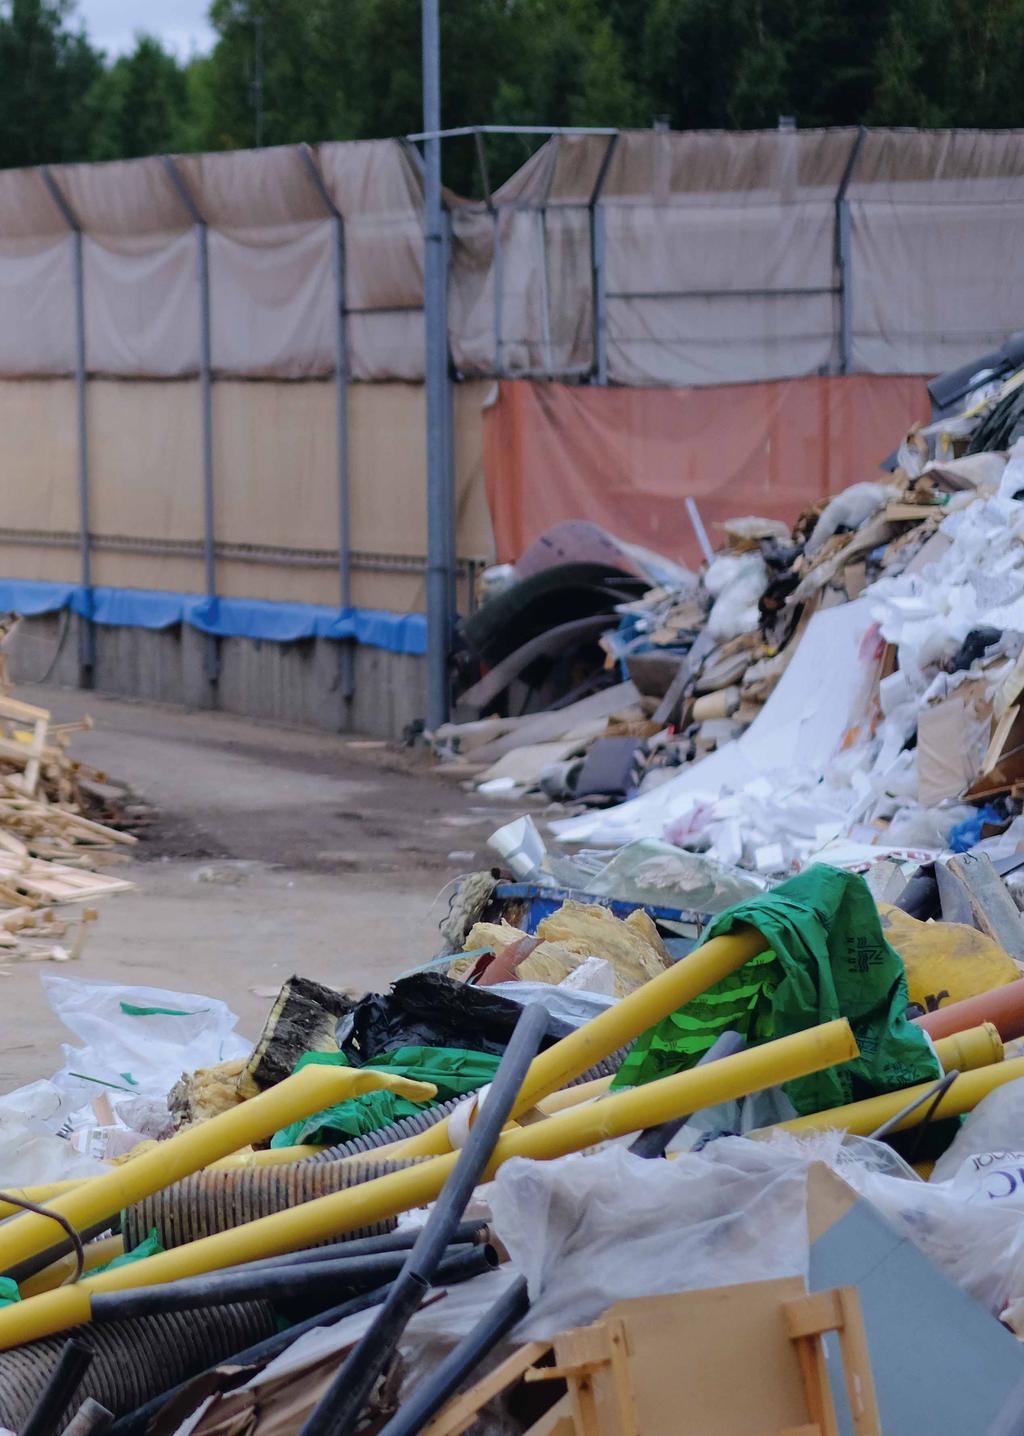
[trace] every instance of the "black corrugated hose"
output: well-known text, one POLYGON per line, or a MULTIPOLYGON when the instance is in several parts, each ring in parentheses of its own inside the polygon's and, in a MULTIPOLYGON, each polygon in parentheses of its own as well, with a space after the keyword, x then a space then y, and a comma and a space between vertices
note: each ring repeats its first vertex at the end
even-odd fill
MULTIPOLYGON (((275 1319, 270 1305, 262 1301, 205 1311, 149 1317, 97 1327, 90 1326, 0 1353, 0 1424, 17 1433, 24 1430, 29 1414, 54 1373, 69 1334, 89 1348, 93 1358, 79 1389, 80 1398, 90 1397, 116 1415, 138 1407, 155 1396, 275 1332, 275 1319)), ((64 1431, 70 1417, 67 1411, 46 1436, 64 1431)))

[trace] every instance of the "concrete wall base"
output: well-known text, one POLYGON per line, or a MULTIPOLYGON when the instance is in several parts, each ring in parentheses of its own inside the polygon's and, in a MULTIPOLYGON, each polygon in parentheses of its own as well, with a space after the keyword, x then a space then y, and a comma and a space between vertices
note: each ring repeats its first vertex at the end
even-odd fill
POLYGON ((184 625, 158 630, 93 626, 94 666, 91 673, 81 665, 81 646, 88 636, 84 621, 69 612, 24 618, 5 648, 13 683, 50 682, 69 687, 91 687, 100 692, 141 700, 211 709, 303 727, 392 739, 425 714, 425 660, 421 657, 353 645, 354 695, 349 702, 342 697, 342 644, 317 638, 291 643, 261 642, 240 638, 212 639, 184 625), (215 683, 208 676, 212 667, 219 670, 215 683))

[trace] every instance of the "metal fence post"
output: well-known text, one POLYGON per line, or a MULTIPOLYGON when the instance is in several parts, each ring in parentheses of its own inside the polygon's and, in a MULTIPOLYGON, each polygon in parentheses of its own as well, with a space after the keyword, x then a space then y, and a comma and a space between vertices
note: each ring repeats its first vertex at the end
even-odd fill
POLYGON ((606 239, 604 215, 600 202, 605 183, 617 145, 619 136, 615 134, 609 138, 588 204, 590 224, 592 288, 593 348, 592 376, 597 385, 606 386, 608 382, 606 239))
POLYGON ((859 126, 836 194, 835 205, 835 259, 838 275, 839 311, 838 354, 838 367, 840 375, 848 373, 852 356, 852 301, 850 281, 850 215, 847 194, 867 133, 865 126, 859 126))
MULTIPOLYGON (((335 341, 336 479, 338 510, 338 565, 339 603, 342 613, 352 610, 351 515, 348 425, 348 377, 345 234, 344 218, 331 197, 313 151, 305 142, 298 147, 306 171, 332 222, 332 266, 335 291, 335 341)), ((356 690, 355 663, 355 640, 342 638, 339 645, 339 679, 342 698, 346 706, 352 702, 356 690)))
MULTIPOLYGON (((203 543, 205 586, 207 597, 215 598, 217 593, 213 440, 211 332, 208 242, 208 227, 172 157, 163 155, 162 160, 168 175, 195 228, 197 247, 197 281, 199 304, 199 373, 201 404, 203 497, 204 530, 203 543)), ((209 683, 214 686, 219 679, 220 667, 219 642, 212 633, 208 637, 204 657, 204 670, 209 683)))
POLYGON ((38 171, 51 197, 71 231, 72 249, 72 277, 75 323, 75 375, 77 418, 80 582, 83 593, 83 612, 79 612, 79 685, 86 688, 93 686, 95 670, 95 633, 93 621, 93 592, 91 559, 89 447, 88 440, 87 362, 85 319, 83 235, 79 220, 45 164, 38 171))
POLYGON ((428 622, 427 727, 432 731, 448 720, 450 709, 449 661, 452 619, 450 602, 451 584, 450 563, 452 520, 452 474, 446 462, 450 452, 446 436, 448 407, 447 281, 441 183, 439 0, 422 0, 423 113, 425 137, 424 280, 425 366, 427 465, 427 618, 428 622))

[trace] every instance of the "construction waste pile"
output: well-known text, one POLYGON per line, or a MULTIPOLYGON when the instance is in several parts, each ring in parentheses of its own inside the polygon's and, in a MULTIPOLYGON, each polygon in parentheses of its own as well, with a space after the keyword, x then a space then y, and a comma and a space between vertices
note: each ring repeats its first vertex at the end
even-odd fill
POLYGON ((539 789, 559 806, 547 835, 530 814, 505 822, 491 839, 496 866, 458 879, 441 922, 439 949, 380 994, 327 987, 298 974, 283 985, 254 1044, 224 1003, 201 995, 42 976, 51 1005, 75 1038, 52 1077, 0 1098, 0 1432, 135 1436, 415 1436, 778 1436, 977 1436, 1024 1432, 1024 443, 1024 383, 998 370, 949 397, 935 423, 908 436, 886 481, 861 483, 786 530, 757 518, 736 521, 698 576, 580 526, 547 538, 466 627, 488 671, 466 658, 467 721, 431 735, 446 769, 497 794, 539 789))
MULTIPOLYGON (((469 690, 468 717, 431 735, 444 772, 470 781, 483 793, 515 800, 531 792, 560 805, 563 818, 551 825, 563 848, 606 849, 644 840, 708 856, 726 867, 777 880, 815 859, 848 867, 884 856, 924 858, 985 843, 992 857, 1012 857, 1024 836, 1020 797, 1024 792, 1024 502, 1024 371, 968 391, 964 406, 907 435, 884 482, 868 480, 805 512, 793 527, 749 516, 724 525, 724 547, 712 554, 700 575, 662 573, 642 594, 625 594, 642 562, 651 571, 655 559, 621 547, 618 600, 609 612, 609 569, 590 617, 548 629, 547 640, 585 621, 592 649, 587 667, 577 646, 572 679, 552 660, 542 674, 536 653, 511 681, 506 659, 469 690), (525 711, 556 680, 564 686, 545 712, 525 711)), ((538 578, 516 577, 465 625, 476 642, 500 614, 506 643, 562 609, 554 599, 539 613, 532 591, 538 578)), ((564 525, 533 548, 559 559, 540 574, 556 594, 580 566, 564 560, 598 544, 588 525, 564 525)), ((616 547, 604 536, 606 563, 616 547)))

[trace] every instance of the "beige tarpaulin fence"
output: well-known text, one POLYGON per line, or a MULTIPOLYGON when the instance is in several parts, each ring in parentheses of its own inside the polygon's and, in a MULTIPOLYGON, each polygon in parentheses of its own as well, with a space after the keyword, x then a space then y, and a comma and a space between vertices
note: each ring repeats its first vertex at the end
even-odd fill
MULTIPOLYGON (((0 529, 0 576, 410 612, 422 608, 425 542, 422 175, 413 145, 387 140, 0 172, 0 471, 7 479, 0 529), (88 542, 81 543, 83 500, 89 500, 88 542)), ((1024 133, 849 131, 557 135, 484 202, 450 196, 449 338, 456 384, 452 444, 459 499, 459 552, 464 560, 486 561, 493 547, 482 478, 481 418, 497 376, 678 388, 847 372, 925 374, 961 363, 1024 326, 1024 133)))

